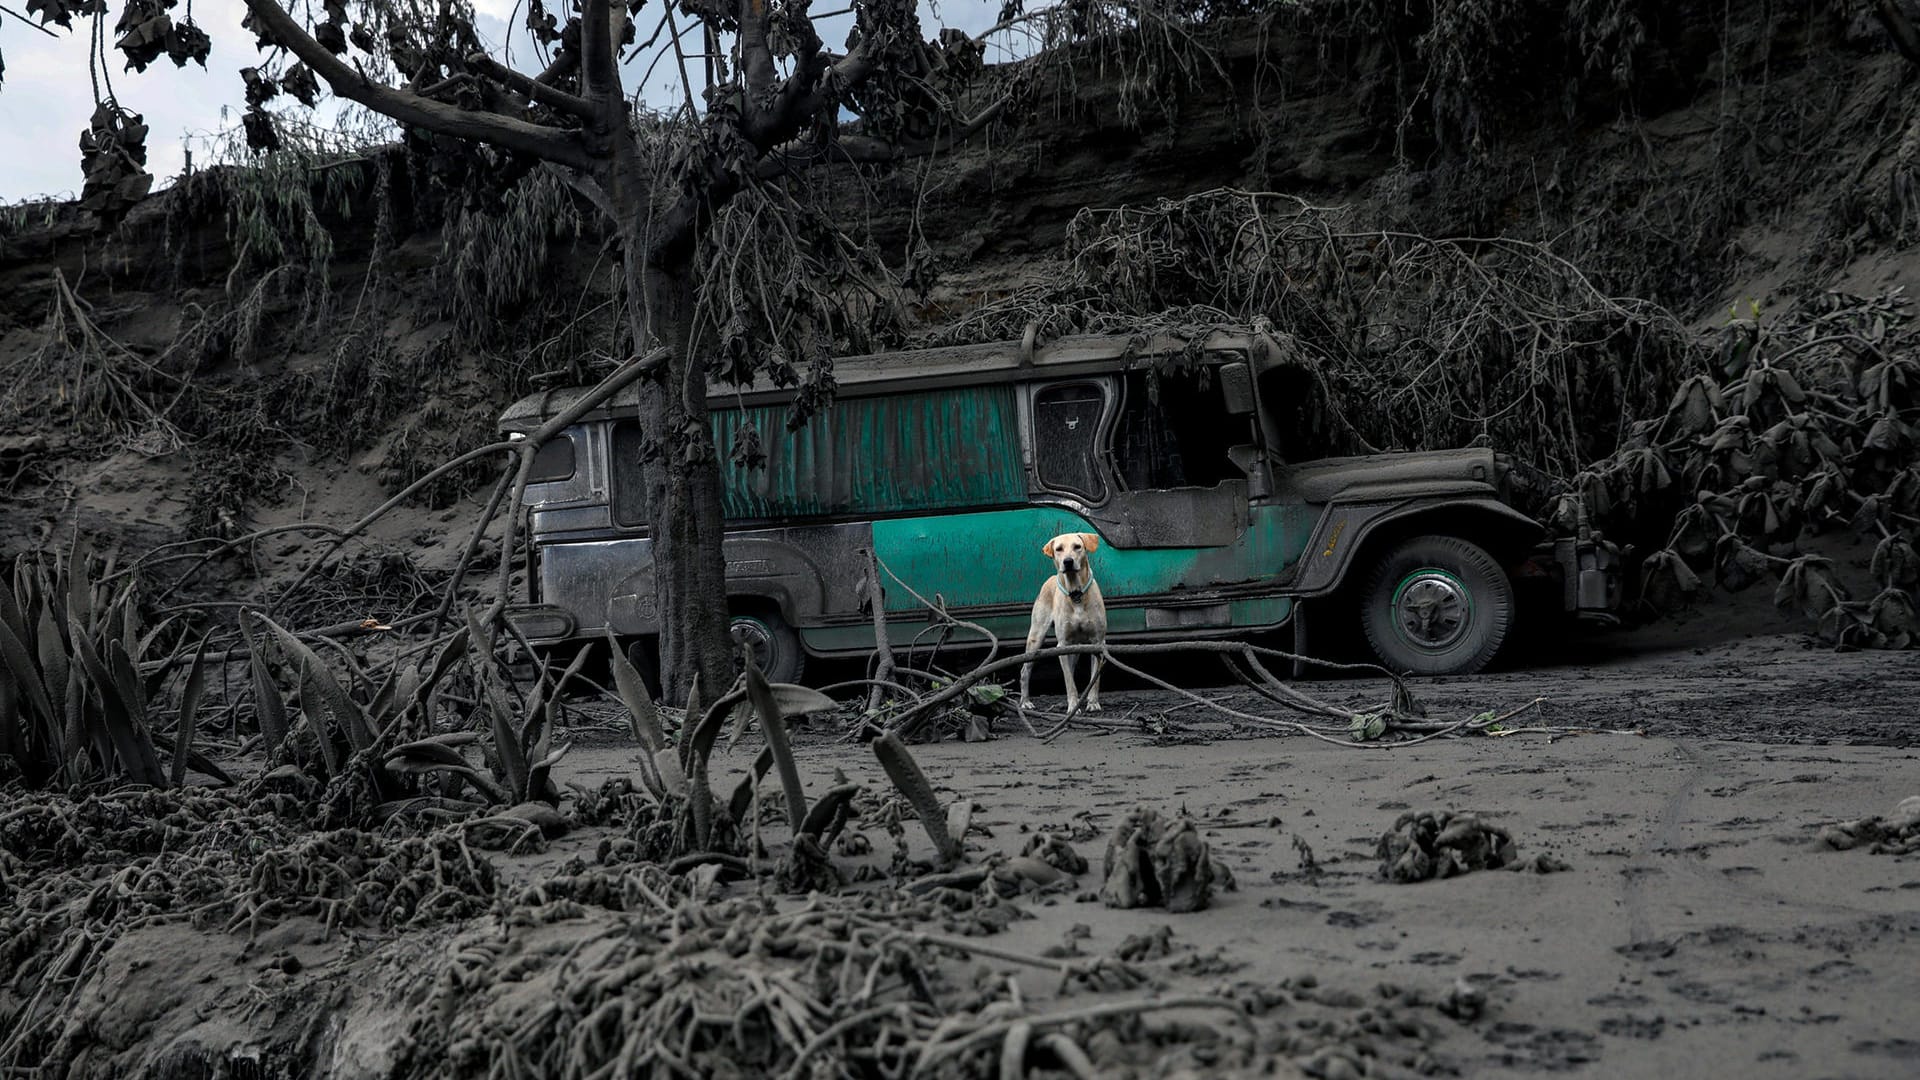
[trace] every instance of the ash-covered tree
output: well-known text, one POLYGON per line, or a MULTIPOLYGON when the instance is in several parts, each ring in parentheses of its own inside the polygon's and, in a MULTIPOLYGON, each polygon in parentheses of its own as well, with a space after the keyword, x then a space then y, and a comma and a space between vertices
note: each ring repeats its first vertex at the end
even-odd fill
MULTIPOLYGON (((259 61, 241 70, 247 140, 264 153, 278 144, 270 100, 317 105, 326 91, 398 122, 409 148, 430 158, 433 173, 472 198, 494 198, 534 169, 552 169, 600 211, 620 265, 632 357, 650 356, 640 395, 666 681, 680 693, 696 673, 709 689, 732 679, 721 541, 720 457, 753 458, 758 446, 715 447, 708 424, 707 386, 765 378, 798 388, 794 424, 832 395, 832 351, 869 344, 874 328, 900 317, 900 286, 925 282, 925 250, 881 254, 852 238, 822 211, 820 167, 866 169, 936 152, 976 134, 1006 115, 1022 81, 982 65, 987 37, 946 28, 929 38, 916 0, 858 0, 831 15, 852 18, 844 47, 829 48, 808 0, 564 0, 526 0, 515 39, 532 42, 541 63, 516 70, 509 52, 485 47, 470 0, 247 0, 243 27, 257 38, 259 61), (681 100, 664 114, 643 106, 622 81, 623 63, 677 73, 681 100)), ((205 62, 209 39, 171 0, 91 0, 27 0, 27 12, 65 27, 76 14, 92 20, 97 60, 116 47, 137 70, 161 57, 205 62)), ((147 192, 142 118, 94 80, 98 109, 86 138, 86 205, 110 221, 147 192)), ((1141 24, 1134 4, 1078 0, 1033 11, 1007 0, 992 31, 1020 33, 1025 51, 1042 54, 1141 24)), ((1162 23, 1199 17, 1207 6, 1177 2, 1150 17, 1162 23)))

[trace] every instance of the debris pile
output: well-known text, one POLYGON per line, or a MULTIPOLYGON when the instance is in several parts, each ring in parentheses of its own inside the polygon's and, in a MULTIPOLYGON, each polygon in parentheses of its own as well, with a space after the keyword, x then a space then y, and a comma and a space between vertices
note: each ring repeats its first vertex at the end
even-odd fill
POLYGON ((0 967, 10 972, 13 995, 0 994, 0 1029, 15 1033, 0 1043, 0 1069, 55 1068, 47 1056, 70 1043, 59 1038, 69 1025, 70 995, 98 976, 117 940, 144 927, 185 922, 254 939, 267 929, 298 918, 312 918, 326 927, 415 928, 476 917, 492 907, 498 887, 494 865, 471 850, 457 824, 405 836, 398 818, 383 834, 360 830, 312 831, 313 810, 256 782, 249 791, 127 790, 78 798, 42 793, 8 793, 0 802, 0 967))
POLYGON ((1104 882, 1098 894, 1102 903, 1111 908, 1165 907, 1172 914, 1203 910, 1211 904, 1214 888, 1231 889, 1234 881, 1226 867, 1214 860, 1194 821, 1184 814, 1169 821, 1151 808, 1137 807, 1118 825, 1110 838, 1103 861, 1104 882))
POLYGON ((1437 878, 1448 878, 1476 870, 1504 868, 1516 860, 1515 848, 1508 831, 1481 821, 1475 814, 1444 811, 1408 811, 1401 814, 1377 842, 1381 876, 1398 883, 1411 883, 1437 878))
POLYGON ((1873 854, 1905 854, 1920 852, 1920 796, 1911 796, 1902 800, 1891 813, 1883 817, 1877 815, 1827 826, 1820 834, 1821 843, 1834 850, 1844 851, 1864 846, 1873 854))
POLYGON ((618 899, 613 911, 603 910, 581 890, 544 888, 521 896, 502 920, 480 922, 453 942, 432 997, 413 1010, 395 1076, 417 1078, 502 1072, 577 1078, 629 1072, 667 1071, 705 1076, 976 1075, 1025 1075, 1027 1069, 1063 1069, 1089 1076, 1078 1064, 1136 1062, 1202 1045, 1223 1064, 1244 1063, 1252 1047, 1242 1009, 1233 999, 1168 996, 1030 1011, 1009 979, 953 966, 949 954, 976 951, 1070 975, 1074 966, 927 931, 954 898, 902 892, 880 895, 817 895, 793 911, 760 896, 721 897, 692 877, 671 877, 645 867, 582 871, 605 880, 598 892, 618 899), (1177 1009, 1180 1019, 1147 1019, 1177 1009))

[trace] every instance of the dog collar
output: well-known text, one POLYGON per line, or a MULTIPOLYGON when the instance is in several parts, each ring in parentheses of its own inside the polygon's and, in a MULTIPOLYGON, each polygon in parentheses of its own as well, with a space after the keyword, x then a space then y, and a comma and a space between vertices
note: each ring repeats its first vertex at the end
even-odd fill
MULTIPOLYGON (((1067 588, 1064 584, 1060 585, 1061 591, 1067 595, 1071 602, 1078 604, 1095 582, 1090 574, 1085 584, 1077 590, 1067 588)), ((1059 576, 1064 580, 1064 573, 1059 576)))

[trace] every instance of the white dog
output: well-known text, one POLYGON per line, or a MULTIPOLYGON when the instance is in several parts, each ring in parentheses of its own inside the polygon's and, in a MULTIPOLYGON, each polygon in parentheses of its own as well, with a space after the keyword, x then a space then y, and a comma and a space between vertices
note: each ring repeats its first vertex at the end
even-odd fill
MULTIPOLYGON (((1059 645, 1103 644, 1107 633, 1107 615, 1101 591, 1093 576, 1090 555, 1099 548, 1099 537, 1092 533, 1065 533, 1048 540, 1041 551, 1054 562, 1056 572, 1042 588, 1034 604, 1026 646, 1028 653, 1039 649, 1050 627, 1059 645)), ((1086 698, 1087 711, 1100 711, 1099 682, 1105 658, 1094 655, 1086 698)), ((1078 706, 1080 697, 1074 679, 1074 655, 1059 656, 1064 677, 1069 712, 1078 706)), ((1019 708, 1029 708, 1029 685, 1033 664, 1022 665, 1019 708)))

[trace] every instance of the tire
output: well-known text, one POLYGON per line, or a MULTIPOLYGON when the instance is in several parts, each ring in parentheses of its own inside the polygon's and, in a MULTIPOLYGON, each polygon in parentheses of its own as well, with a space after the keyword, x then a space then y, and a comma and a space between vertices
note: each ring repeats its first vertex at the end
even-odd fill
POLYGON ((1412 538, 1395 546, 1376 565, 1365 588, 1361 622, 1370 646, 1386 667, 1396 672, 1420 675, 1456 675, 1477 673, 1491 661, 1507 636, 1514 612, 1513 585, 1501 567, 1484 549, 1456 537, 1433 535, 1412 538))
POLYGON ((740 650, 749 646, 755 649, 756 662, 771 683, 798 683, 804 672, 806 658, 797 633, 777 612, 765 610, 735 611, 730 619, 729 634, 736 651, 736 664, 744 668, 744 657, 740 650))

